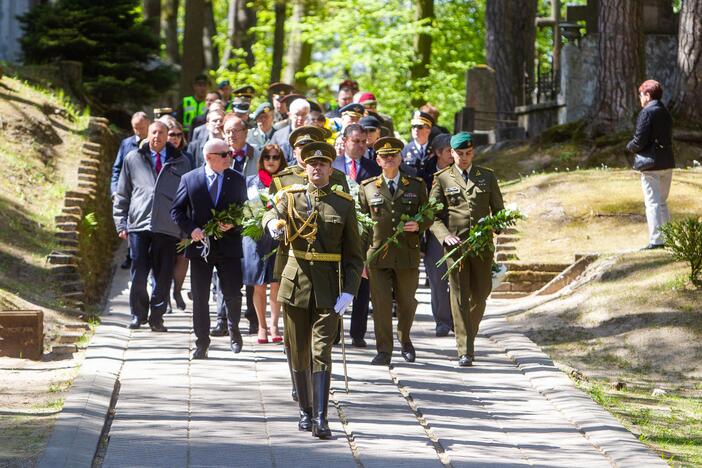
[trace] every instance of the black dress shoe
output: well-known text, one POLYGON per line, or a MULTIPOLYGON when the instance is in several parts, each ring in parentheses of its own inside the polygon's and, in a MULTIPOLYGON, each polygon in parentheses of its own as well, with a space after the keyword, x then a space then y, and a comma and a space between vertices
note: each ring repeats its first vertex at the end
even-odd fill
POLYGON ((401 349, 401 354, 405 361, 410 362, 414 362, 416 358, 416 353, 412 343, 408 342, 402 344, 401 349))
POLYGON ((215 327, 211 329, 210 334, 212 336, 220 337, 223 336, 227 336, 229 333, 227 328, 227 324, 223 321, 218 321, 215 327))
POLYGON ((439 337, 445 337, 449 335, 450 328, 445 325, 441 324, 436 327, 436 336, 439 337))
POLYGON ((166 314, 171 314, 173 313, 172 306, 169 300, 166 305, 166 314))
POLYGON ((386 365, 384 366, 390 365, 391 361, 391 355, 388 353, 383 352, 379 352, 373 359, 371 362, 372 365, 386 365))
POLYGON ((179 310, 183 311, 186 309, 186 305, 180 291, 174 291, 173 294, 173 298, 176 304, 176 306, 179 310))
POLYGON ((364 338, 352 338, 352 344, 354 347, 361 348, 365 348, 367 347, 367 343, 364 338))
POLYGON ((141 321, 138 317, 134 316, 132 316, 132 318, 128 326, 129 329, 139 329, 141 325, 142 322, 141 321))
POLYGON ((472 366, 473 362, 473 358, 467 355, 463 355, 459 357, 458 365, 462 367, 467 367, 472 366))
POLYGON ((163 333, 168 332, 168 329, 164 326, 163 322, 159 322, 161 323, 156 323, 150 324, 151 331, 154 332, 158 332, 163 333))
POLYGON ((193 352, 192 357, 193 360, 200 359, 207 359, 208 355, 208 352, 206 347, 197 347, 195 351, 193 352))
POLYGON ((243 343, 239 341, 231 341, 230 344, 230 348, 234 354, 237 354, 241 352, 243 345, 243 343))
POLYGON ((148 322, 148 318, 144 318, 140 320, 140 324, 143 325, 147 324, 148 322))
POLYGON ((124 261, 120 264, 120 268, 123 269, 130 269, 131 265, 131 258, 129 254, 128 253, 124 261))

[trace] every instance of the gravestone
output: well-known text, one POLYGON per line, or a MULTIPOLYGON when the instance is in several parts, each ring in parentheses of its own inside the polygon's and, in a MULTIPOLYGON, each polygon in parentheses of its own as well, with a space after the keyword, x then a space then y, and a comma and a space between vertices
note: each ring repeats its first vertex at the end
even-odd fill
POLYGON ((486 65, 480 65, 467 70, 465 78, 466 82, 466 92, 465 107, 474 109, 474 130, 491 130, 495 128, 496 108, 496 89, 495 74, 494 70, 486 65))
POLYGON ((13 311, 0 311, 0 356, 20 358, 25 358, 36 360, 41 358, 43 351, 43 311, 13 311))

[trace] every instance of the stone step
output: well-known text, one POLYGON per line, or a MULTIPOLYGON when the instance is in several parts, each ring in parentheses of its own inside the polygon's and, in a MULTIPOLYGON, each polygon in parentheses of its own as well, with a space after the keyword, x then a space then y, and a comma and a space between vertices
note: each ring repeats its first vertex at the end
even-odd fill
POLYGON ((81 159, 80 164, 81 166, 90 167, 100 168, 101 164, 101 163, 99 159, 91 158, 81 159))
POLYGON ((529 293, 537 291, 547 284, 546 282, 514 282, 504 281, 500 285, 493 290, 496 292, 520 292, 529 293))
POLYGON ((55 252, 48 256, 48 262, 53 265, 77 265, 77 260, 76 256, 62 253, 55 252))
MULTIPOLYGON (((54 236, 58 239, 70 239, 77 240, 78 238, 78 232, 74 229, 70 230, 62 230, 55 233, 54 236)), ((77 227, 77 223, 74 223, 76 226, 77 227)))
POLYGON ((52 346, 51 353, 55 355, 66 355, 75 353, 78 349, 75 344, 57 344, 52 346))
POLYGON ((79 173, 78 177, 78 181, 97 181, 97 173, 85 174, 79 173))
POLYGON ((554 272, 559 273, 566 269, 571 264, 563 263, 528 263, 516 262, 513 261, 505 263, 506 268, 510 271, 531 271, 554 272))
POLYGON ((529 295, 528 293, 522 292, 493 292, 490 297, 493 299, 516 299, 525 297, 529 295))
POLYGON ((65 207, 62 209, 62 213, 68 215, 77 215, 80 219, 82 216, 82 207, 65 207))
POLYGON ((495 258, 497 262, 506 262, 516 260, 518 259, 516 255, 512 253, 499 252, 498 254, 497 252, 495 258))
POLYGON ((85 198, 80 198, 66 197, 64 200, 64 206, 69 207, 81 206, 85 204, 85 198))
POLYGON ((501 244, 496 246, 496 252, 512 252, 516 251, 516 246, 513 245, 509 245, 501 244))
POLYGON ((503 230, 501 234, 508 235, 514 235, 518 234, 518 230, 516 228, 510 227, 512 228, 507 228, 503 230))
POLYGON ((95 167, 79 166, 78 169, 78 174, 89 174, 96 175, 99 173, 99 169, 95 167))
POLYGON ((69 191, 65 191, 65 197, 68 198, 74 198, 85 199, 89 198, 89 195, 84 191, 73 190, 69 191))
POLYGON ((516 242, 520 239, 518 238, 520 237, 514 236, 501 235, 496 237, 496 245, 502 245, 516 242))
POLYGON ((83 337, 84 333, 68 332, 64 332, 58 336, 56 342, 59 344, 74 344, 83 337))
POLYGON ((62 215, 55 216, 55 223, 58 224, 68 222, 79 222, 81 218, 80 215, 72 214, 60 214, 62 215))
POLYGON ((59 275, 76 274, 78 273, 76 265, 56 265, 51 267, 51 272, 55 275, 59 275))
POLYGON ((101 145, 98 143, 88 141, 83 143, 83 147, 82 148, 89 151, 98 152, 98 154, 101 150, 101 145))
POLYGON ((534 271, 530 270, 520 271, 511 271, 509 269, 505 275, 504 281, 515 282, 542 282, 546 283, 558 275, 558 273, 554 272, 534 271))
POLYGON ((63 325, 64 329, 72 331, 88 331, 91 329, 90 328, 89 324, 85 323, 67 323, 63 325))
POLYGON ((73 247, 78 247, 78 240, 76 239, 59 239, 58 238, 57 243, 59 246, 68 248, 73 247))
POLYGON ((72 221, 70 222, 65 222, 57 223, 56 226, 59 231, 76 231, 78 226, 77 222, 72 221))

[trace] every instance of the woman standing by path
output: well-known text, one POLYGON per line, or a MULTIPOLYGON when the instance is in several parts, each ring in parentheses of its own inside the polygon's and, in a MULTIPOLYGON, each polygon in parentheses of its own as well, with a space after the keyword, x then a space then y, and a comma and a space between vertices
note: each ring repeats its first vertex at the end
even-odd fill
MULTIPOLYGON (((271 254, 279 242, 273 240, 267 231, 258 242, 244 236, 243 243, 244 256, 243 261, 243 274, 244 284, 248 286, 254 286, 253 300, 259 324, 258 335, 258 343, 268 343, 268 335, 270 334, 272 342, 277 343, 283 340, 279 330, 280 305, 277 300, 278 288, 279 283, 273 280, 273 269, 275 261, 275 254, 271 254), (269 283, 270 289, 271 326, 269 331, 266 324, 266 311, 267 305, 266 296, 269 283)), ((263 147, 258 163, 258 174, 247 178, 248 199, 255 203, 260 201, 259 191, 268 189, 274 175, 284 169, 287 165, 282 152, 278 145, 268 144, 263 147)))

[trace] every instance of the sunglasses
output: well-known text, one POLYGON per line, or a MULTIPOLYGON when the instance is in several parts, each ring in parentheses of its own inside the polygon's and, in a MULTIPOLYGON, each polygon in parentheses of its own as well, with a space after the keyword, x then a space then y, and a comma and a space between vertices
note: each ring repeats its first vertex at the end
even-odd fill
POLYGON ((183 137, 183 133, 168 132, 168 137, 183 137))
POLYGON ((229 152, 222 152, 220 153, 212 153, 222 157, 220 158, 225 158, 229 156, 229 152))
POLYGON ((281 158, 282 157, 278 154, 267 154, 263 156, 263 159, 266 160, 279 161, 281 158))
POLYGON ((420 129, 427 128, 426 126, 422 125, 412 125, 411 129, 420 129))

